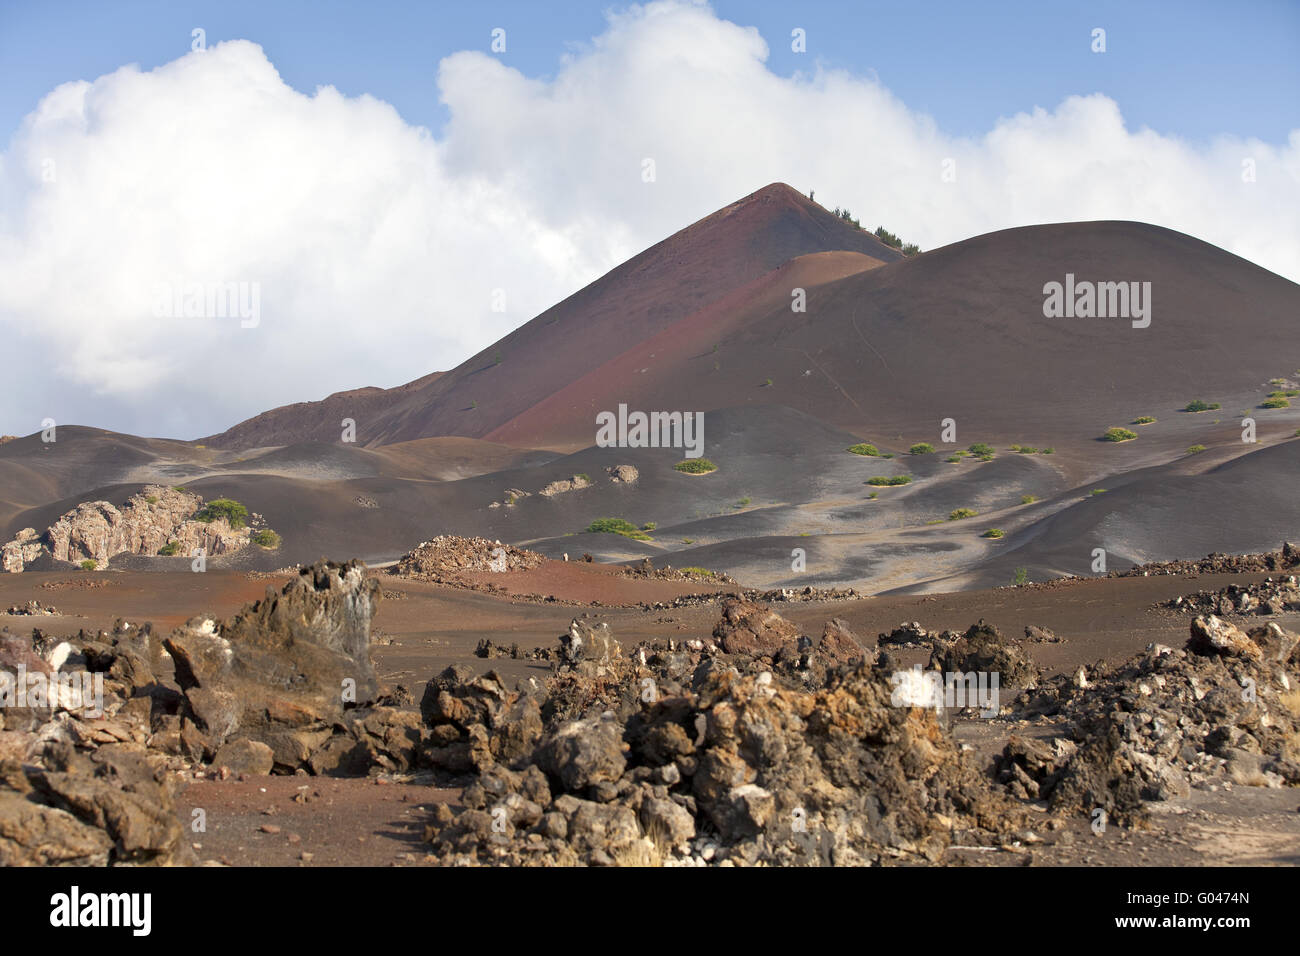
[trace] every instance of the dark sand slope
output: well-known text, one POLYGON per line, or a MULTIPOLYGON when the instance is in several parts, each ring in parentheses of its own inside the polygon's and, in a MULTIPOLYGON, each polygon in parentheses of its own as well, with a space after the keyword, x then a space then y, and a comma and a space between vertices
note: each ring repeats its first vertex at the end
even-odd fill
POLYGON ((1201 473, 1189 473, 1186 461, 1148 470, 1102 495, 1086 495, 1067 508, 1031 524, 992 547, 992 555, 968 573, 959 574, 910 590, 952 590, 959 587, 985 587, 1008 583, 1016 567, 1026 568, 1032 581, 1065 575, 1092 576, 1093 548, 1104 548, 1108 570, 1120 570, 1142 563, 1199 557, 1212 552, 1239 553, 1277 548, 1283 541, 1300 539, 1300 438, 1248 453, 1201 473))
MULTIPOLYGON (((941 419, 957 420, 959 448, 976 441, 1074 448, 1140 415, 1155 415, 1167 430, 1183 405, 1196 397, 1222 402, 1227 418, 1258 405, 1274 376, 1293 376, 1300 363, 1300 286, 1205 243, 1166 229, 1130 222, 1093 222, 1030 227, 994 233, 883 266, 821 281, 831 257, 807 257, 740 291, 719 308, 701 310, 583 375, 488 437, 538 447, 592 429, 595 412, 626 402, 630 408, 710 409, 749 403, 785 404, 874 440, 938 441, 941 419), (1045 318, 1043 284, 1063 280, 1068 271, 1081 280, 1150 281, 1151 327, 1135 328, 1124 318, 1045 318), (808 313, 791 312, 791 288, 806 287, 808 313)), ((1254 410, 1260 421, 1300 421, 1300 411, 1254 410)), ((1122 452, 1134 464, 1143 453, 1132 447, 1122 452)))
MULTIPOLYGON (((845 222, 784 184, 773 184, 722 209, 653 246, 545 312, 453 370, 388 391, 366 390, 273 410, 202 441, 220 447, 254 447, 309 439, 336 441, 339 420, 350 415, 358 421, 358 440, 365 444, 383 444, 423 437, 453 435, 483 437, 598 365, 797 256, 842 249, 886 263, 900 259, 900 253, 845 222), (354 394, 366 404, 348 412, 354 394)), ((536 447, 530 442, 510 439, 509 444, 536 447)))
MULTIPOLYGON (((186 481, 186 487, 207 497, 232 496, 262 515, 285 538, 281 549, 216 559, 216 566, 274 568, 326 556, 387 562, 438 533, 481 535, 527 546, 555 558, 591 553, 598 561, 633 561, 649 555, 658 563, 723 570, 760 586, 855 586, 869 593, 909 587, 925 590, 1006 584, 1016 567, 1026 567, 1035 580, 1055 574, 1089 574, 1092 547, 1106 547, 1111 568, 1133 561, 1188 557, 1214 550, 1259 551, 1300 535, 1300 511, 1293 498, 1300 440, 1254 448, 1238 441, 1166 464, 1107 474, 1095 484, 1076 484, 1058 457, 1002 452, 991 462, 946 463, 941 454, 867 458, 845 452, 854 436, 780 405, 714 411, 705 415, 705 436, 717 473, 692 477, 672 470, 682 453, 674 449, 588 449, 541 464, 447 482, 371 473, 355 478, 324 479, 270 472, 226 473, 186 481), (601 516, 656 524, 649 541, 583 531, 601 516), (591 476, 593 486, 549 497, 536 494, 546 483, 581 473, 591 476), (641 477, 632 485, 610 482, 607 466, 635 464, 641 477), (877 489, 863 483, 871 476, 911 475, 910 485, 877 489), (534 493, 510 506, 488 507, 514 488, 534 493), (979 515, 962 521, 944 520, 955 508, 973 508, 979 515), (980 536, 990 526, 1007 531, 1000 541, 980 536), (805 568, 793 568, 793 549, 804 550, 805 568), (1106 487, 1105 495, 1089 496, 1092 487, 1106 487), (1026 493, 1039 500, 1022 505, 1026 493)), ((115 484, 18 513, 8 528, 43 527, 88 497, 121 502, 140 486, 115 484)), ((305 452, 316 448, 327 462, 338 450, 307 442, 269 457, 282 464, 315 460, 305 452)), ((184 558, 133 560, 135 568, 182 569, 184 558)), ((1123 449, 1097 442, 1098 461, 1123 449)))

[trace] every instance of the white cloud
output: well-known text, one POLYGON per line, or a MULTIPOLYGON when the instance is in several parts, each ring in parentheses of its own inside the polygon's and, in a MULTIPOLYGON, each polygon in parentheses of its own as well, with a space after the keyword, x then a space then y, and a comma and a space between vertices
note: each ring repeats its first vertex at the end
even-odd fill
POLYGON ((1071 97, 1054 108, 1009 117, 979 139, 951 138, 871 78, 817 67, 787 79, 766 69, 768 47, 756 30, 718 19, 708 7, 665 2, 612 15, 605 33, 563 60, 552 80, 533 80, 480 51, 456 53, 441 62, 436 83, 451 118, 438 139, 372 97, 346 98, 330 87, 306 96, 285 85, 259 46, 243 41, 222 44, 144 73, 134 67, 53 90, 27 119, 0 160, 0 328, 11 347, 3 429, 30 433, 43 417, 188 437, 215 431, 268 407, 366 384, 396 384, 458 362, 634 253, 690 222, 771 181, 783 180, 929 248, 1000 228, 1055 220, 1140 219, 1191 233, 1292 278, 1300 278, 1300 129, 1282 146, 1224 138, 1203 149, 1145 130, 1127 131, 1118 105, 1101 95, 1071 97), (246 330, 236 318, 158 318, 151 305, 157 283, 259 282, 262 321, 246 330), (506 289, 508 312, 491 312, 492 289, 506 289), (642 182, 642 160, 655 159, 657 182, 642 182), (956 182, 941 182, 941 162, 956 160, 956 182), (1254 160, 1258 182, 1241 182, 1245 158, 1254 160))

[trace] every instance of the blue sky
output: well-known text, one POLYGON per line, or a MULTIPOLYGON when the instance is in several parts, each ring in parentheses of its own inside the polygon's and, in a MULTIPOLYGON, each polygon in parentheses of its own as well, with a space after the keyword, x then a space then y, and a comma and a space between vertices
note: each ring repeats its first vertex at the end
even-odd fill
MULTIPOLYGON (((1242 0, 1238 2, 1005 2, 988 5, 968 2, 719 2, 712 5, 719 16, 759 30, 771 49, 768 67, 781 76, 809 69, 809 60, 876 76, 912 110, 928 114, 950 135, 982 134, 999 118, 1039 106, 1051 109, 1069 94, 1102 92, 1118 102, 1128 124, 1199 142, 1224 133, 1279 143, 1300 121, 1300 4, 1292 0, 1242 0), (790 51, 789 31, 797 25, 808 33, 808 55, 790 51), (1092 54, 1089 37, 1094 26, 1107 29, 1107 53, 1092 54)), ((251 39, 262 45, 288 85, 306 93, 330 83, 347 95, 371 94, 394 105, 407 122, 439 131, 446 118, 433 82, 438 59, 459 50, 486 50, 492 27, 507 28, 507 53, 500 60, 529 76, 550 77, 564 52, 581 48, 603 31, 608 3, 543 4, 535 2, 433 3, 241 0, 222 2, 5 2, 0 7, 0 140, 6 139, 46 92, 69 79, 93 79, 131 62, 150 70, 188 51, 192 27, 204 27, 209 46, 225 39, 251 39)))

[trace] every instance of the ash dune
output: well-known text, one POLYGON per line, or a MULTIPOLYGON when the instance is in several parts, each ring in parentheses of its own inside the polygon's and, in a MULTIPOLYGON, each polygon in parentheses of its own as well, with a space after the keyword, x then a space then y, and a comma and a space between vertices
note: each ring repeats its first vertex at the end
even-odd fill
MULTIPOLYGON (((1293 503, 1300 407, 1260 408, 1269 390, 1300 388, 1300 286, 1190 236, 1134 222, 1082 222, 1012 228, 907 257, 784 185, 775 183, 668 237, 460 365, 393 389, 362 388, 271 410, 197 443, 137 437, 63 426, 55 444, 30 436, 0 445, 0 533, 43 527, 84 500, 122 501, 146 483, 184 485, 206 498, 235 497, 282 535, 280 548, 220 558, 235 567, 274 568, 324 557, 389 561, 436 534, 478 535, 527 546, 553 558, 589 554, 603 563, 642 560, 724 570, 755 586, 849 585, 871 592, 1002 585, 1021 567, 1033 578, 1089 573, 1091 548, 1106 548, 1114 567, 1214 550, 1263 551, 1300 534, 1300 510, 1293 503), (704 411, 704 454, 718 469, 699 477, 676 472, 682 449, 595 447, 595 414, 621 406, 643 411, 704 411), (1069 275, 1081 282, 1150 282, 1150 327, 1134 328, 1129 319, 1044 317, 1044 286, 1069 275), (584 530, 607 516, 650 526, 643 539, 584 530), (1151 415, 1134 442, 1101 442, 1103 431, 1151 415), (993 446, 993 460, 945 459, 975 442, 993 446), (581 474, 586 486, 551 495, 541 490, 581 474), (892 457, 865 457, 846 450, 862 440, 892 457), (636 482, 613 482, 609 468, 635 466, 636 482), (1255 419, 1258 443, 1242 442, 1242 417, 1255 419), (1220 404, 1201 414, 1181 410, 1195 397, 1220 404), (941 443, 940 422, 956 419, 956 442, 941 443), (341 441, 344 418, 356 422, 356 444, 341 441), (935 454, 908 454, 917 441, 933 444, 935 454)), ((141 557, 132 566, 179 570, 181 560, 141 557)))

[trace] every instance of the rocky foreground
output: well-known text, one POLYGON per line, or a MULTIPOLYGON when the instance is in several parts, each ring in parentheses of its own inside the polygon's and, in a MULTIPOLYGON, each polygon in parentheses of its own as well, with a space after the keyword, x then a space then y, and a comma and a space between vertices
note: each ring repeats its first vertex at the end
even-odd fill
MULTIPOLYGON (((1150 803, 1225 784, 1279 788, 1300 784, 1300 639, 1264 612, 1297 610, 1294 575, 1285 573, 1262 585, 1257 627, 1194 611, 1239 593, 1197 597, 1184 647, 1154 646, 1128 659, 1045 679, 1032 659, 1034 646, 1056 638, 1038 627, 1015 640, 980 622, 965 631, 933 633, 908 623, 866 645, 839 619, 810 635, 749 594, 723 598, 713 632, 650 643, 615 634, 601 618, 577 617, 555 645, 528 653, 551 664, 548 676, 508 683, 499 674, 452 666, 430 680, 421 702, 378 681, 370 659, 370 630, 381 587, 362 565, 320 562, 226 621, 198 616, 163 638, 131 622, 57 643, 41 635, 0 634, 0 675, 26 674, 24 699, 11 678, 0 692, 0 864, 186 864, 196 862, 176 803, 175 786, 188 777, 276 774, 420 776, 463 791, 459 803, 430 809, 425 834, 431 856, 448 865, 633 864, 705 865, 934 863, 950 848, 1053 842, 1073 818, 1143 827, 1150 803), (939 702, 916 691, 927 683, 894 661, 900 648, 929 648, 924 674, 999 675, 1003 698, 939 702), (955 741, 950 724, 953 714, 1008 724, 1016 729, 992 765, 955 741), (58 675, 89 675, 99 682, 63 688, 58 675)), ((455 572, 458 559, 441 556, 430 570, 455 572)))

